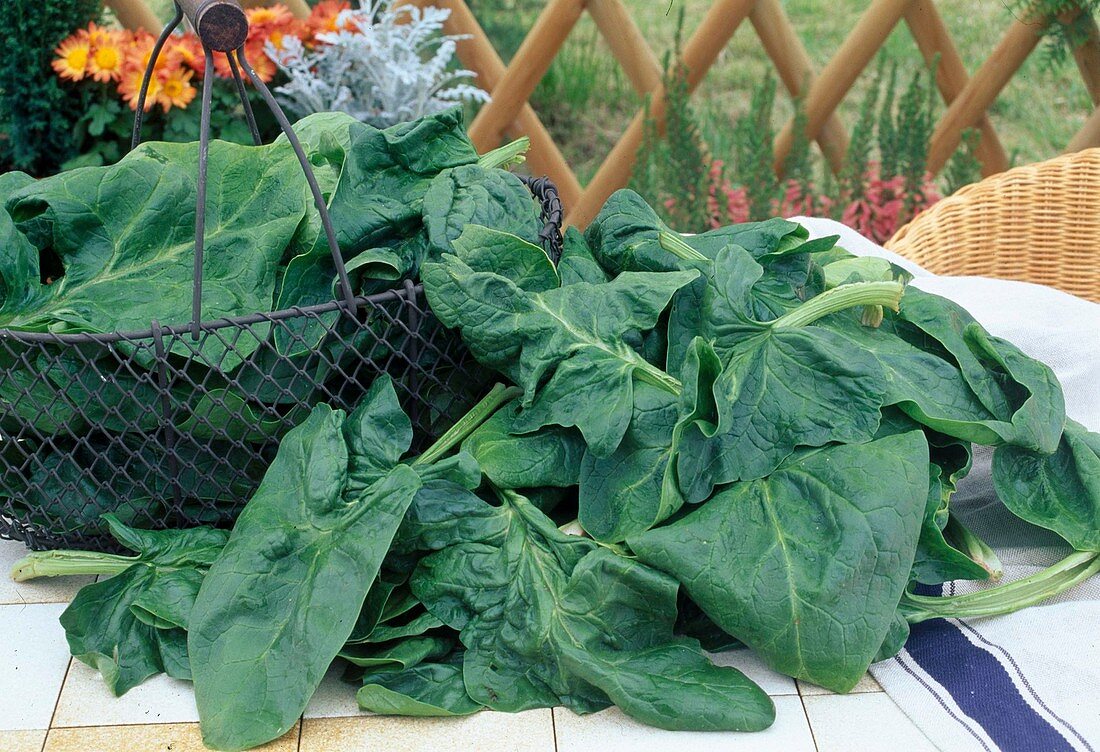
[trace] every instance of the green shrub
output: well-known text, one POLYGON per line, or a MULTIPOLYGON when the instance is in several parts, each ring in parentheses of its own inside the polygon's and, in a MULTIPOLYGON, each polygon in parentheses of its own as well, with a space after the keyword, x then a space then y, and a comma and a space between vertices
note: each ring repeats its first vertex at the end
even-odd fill
POLYGON ((4 0, 4 8, 0 16, 0 39, 5 39, 5 54, 0 57, 0 171, 18 169, 41 175, 55 171, 61 163, 75 154, 79 145, 74 126, 84 108, 83 100, 58 80, 51 67, 55 46, 76 28, 83 26, 98 15, 100 2, 95 0, 4 0))

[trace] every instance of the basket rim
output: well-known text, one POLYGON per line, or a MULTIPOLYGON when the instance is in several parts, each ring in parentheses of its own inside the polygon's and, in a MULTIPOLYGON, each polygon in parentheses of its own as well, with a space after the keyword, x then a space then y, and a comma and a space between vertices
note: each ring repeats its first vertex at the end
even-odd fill
MULTIPOLYGON (((164 336, 178 336, 191 332, 193 327, 191 322, 154 328, 152 323, 148 329, 131 331, 55 333, 0 329, 0 340, 6 339, 29 344, 49 343, 54 344, 112 344, 124 341, 152 339, 164 336)), ((208 332, 229 328, 242 328, 253 325, 305 316, 317 316, 337 311, 347 311, 347 303, 342 300, 335 300, 310 306, 297 306, 276 311, 255 313, 203 321, 199 323, 199 331, 208 332)), ((361 309, 408 298, 409 302, 423 294, 423 283, 398 287, 368 296, 354 297, 356 311, 361 309)))

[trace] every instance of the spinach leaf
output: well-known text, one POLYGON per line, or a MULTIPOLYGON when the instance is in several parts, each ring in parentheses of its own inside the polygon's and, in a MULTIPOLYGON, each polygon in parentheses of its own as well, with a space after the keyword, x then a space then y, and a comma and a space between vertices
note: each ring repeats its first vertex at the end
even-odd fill
POLYGON ((525 390, 522 413, 517 419, 515 430, 528 433, 547 425, 578 426, 592 452, 605 457, 617 447, 630 422, 634 379, 646 380, 678 395, 679 385, 623 342, 624 333, 653 327, 675 291, 695 278, 696 272, 657 274, 626 273, 607 284, 580 283, 539 293, 526 292, 501 275, 474 271, 458 257, 444 256, 441 260, 425 264, 423 274, 428 298, 438 318, 447 326, 460 328, 465 342, 480 362, 505 374, 525 390))
POLYGON ((1020 447, 1003 446, 994 451, 992 471, 995 489, 999 498, 1013 513, 1027 521, 1058 533, 1078 551, 1100 551, 1100 434, 1089 431, 1083 426, 1070 418, 1055 453, 1047 455, 1020 447))
POLYGON ((607 276, 594 257, 582 233, 575 227, 568 227, 563 234, 562 254, 557 266, 564 287, 579 282, 585 282, 593 284, 600 284, 607 281, 607 276))
POLYGON ((382 645, 364 644, 344 647, 339 653, 339 657, 358 667, 380 670, 400 670, 412 667, 423 662, 444 657, 450 653, 453 647, 453 640, 445 636, 414 636, 408 639, 398 640, 382 645))
POLYGON ((807 230, 796 223, 774 218, 763 222, 737 224, 695 235, 683 235, 669 228, 637 193, 624 189, 613 193, 587 230, 585 236, 592 253, 604 270, 614 276, 625 271, 670 271, 683 268, 684 262, 696 262, 706 259, 714 259, 718 251, 733 244, 743 248, 765 265, 783 257, 828 251, 836 243, 837 236, 809 240, 807 230))
POLYGON ((1064 397, 1056 378, 1048 367, 1026 356, 1010 343, 989 334, 960 306, 943 298, 912 289, 901 303, 900 317, 939 343, 954 361, 967 385, 989 417, 974 418, 949 403, 944 410, 941 402, 933 402, 928 409, 917 402, 902 404, 903 409, 920 422, 940 432, 979 444, 994 446, 1009 444, 1049 454, 1056 450, 1065 422, 1064 397))
POLYGON ((397 417, 401 412, 390 380, 378 378, 352 416, 318 405, 307 420, 287 434, 259 489, 244 509, 223 552, 205 578, 194 608, 188 642, 205 742, 220 749, 243 749, 279 737, 296 722, 332 661, 348 639, 397 529, 422 482, 414 469, 394 462, 407 450, 411 427, 397 417))
POLYGON ((538 245, 541 226, 538 207, 531 193, 519 178, 504 170, 484 167, 476 164, 468 164, 441 171, 432 181, 424 197, 423 223, 427 230, 430 245, 435 253, 447 253, 453 250, 453 243, 469 225, 480 225, 516 236, 532 244, 538 245))
POLYGON ((22 172, 0 173, 0 317, 25 305, 26 301, 33 298, 40 284, 40 268, 37 248, 20 232, 11 216, 5 209, 9 196, 16 191, 34 183, 34 179, 22 172))
POLYGON ((443 621, 459 631, 466 649, 462 673, 471 699, 495 709, 515 711, 564 704, 580 712, 592 712, 614 702, 639 720, 666 728, 760 729, 770 725, 775 714, 769 698, 737 671, 711 665, 693 640, 674 637, 677 585, 666 575, 597 547, 589 540, 564 535, 522 496, 503 491, 499 508, 467 497, 464 511, 456 505, 454 512, 482 519, 482 534, 461 537, 422 560, 412 579, 413 592, 443 621))
POLYGON ((665 487, 669 461, 674 452, 673 435, 678 419, 678 399, 665 391, 643 383, 635 385, 633 395, 633 415, 623 440, 612 454, 604 458, 587 451, 580 466, 579 485, 579 520, 584 530, 598 540, 606 542, 620 542, 630 535, 648 529, 674 512, 683 503, 677 489, 665 487))
POLYGON ((517 435, 512 431, 521 406, 514 402, 496 413, 465 440, 462 447, 474 457, 485 477, 500 488, 521 489, 547 487, 565 487, 577 485, 579 469, 584 452, 584 441, 574 429, 548 426, 533 433, 517 435))
MULTIPOLYGON (((189 321, 191 315, 197 151, 189 144, 146 143, 126 156, 116 166, 75 169, 28 185, 8 196, 6 207, 19 228, 41 252, 57 256, 65 274, 50 284, 35 284, 29 294, 0 312, 0 327, 29 331, 77 332, 145 329, 154 318, 167 322, 189 321)), ((271 309, 279 261, 308 208, 306 186, 287 143, 252 148, 215 140, 210 146, 209 183, 216 188, 208 194, 202 311, 205 318, 218 318, 271 309)), ((231 367, 257 344, 243 337, 229 353, 217 337, 202 341, 203 358, 231 367)))
POLYGON ((677 468, 681 485, 688 500, 694 503, 707 498, 715 485, 767 476, 799 446, 820 446, 833 442, 856 443, 869 440, 876 432, 884 399, 884 373, 875 358, 821 327, 782 327, 783 318, 769 324, 740 323, 749 334, 719 353, 726 366, 705 396, 714 399, 709 419, 698 420, 684 430, 677 468))
POLYGON ((855 445, 840 445, 795 453, 767 478, 734 484, 682 519, 630 539, 629 544, 642 561, 675 575, 692 599, 725 631, 755 649, 774 669, 843 693, 855 685, 886 638, 908 579, 927 499, 928 449, 922 432, 916 431, 855 445))
MULTIPOLYGON (((425 195, 432 180, 443 170, 476 162, 479 158, 466 133, 458 107, 408 123, 404 123, 382 130, 335 113, 316 114, 303 120, 295 130, 309 130, 309 138, 302 139, 308 146, 317 145, 310 152, 311 161, 328 165, 329 179, 322 184, 340 248, 347 262, 369 249, 389 246, 419 231, 425 195)), ((332 283, 337 274, 315 209, 294 239, 276 303, 278 309, 324 303, 333 300, 332 283)), ((319 320, 307 318, 292 319, 276 333, 281 353, 292 354, 307 351, 324 335, 324 326, 334 321, 336 314, 328 314, 319 320)), ((406 258, 398 266, 406 267, 412 262, 406 258)))
POLYGON ((453 660, 442 663, 421 663, 401 671, 372 673, 364 677, 364 684, 357 694, 358 703, 362 709, 380 714, 418 716, 457 716, 468 715, 481 710, 483 706, 471 699, 465 689, 462 667, 462 653, 458 652, 453 660))
POLYGON ((177 678, 190 679, 183 633, 188 628, 190 616, 203 574, 225 545, 228 533, 211 528, 202 527, 178 531, 155 531, 130 528, 111 515, 104 515, 109 528, 118 541, 138 554, 131 566, 113 577, 83 587, 60 618, 71 650, 75 657, 99 671, 113 694, 121 695, 154 674, 166 672, 177 678))
POLYGON ((470 224, 466 226, 452 244, 453 252, 476 272, 490 272, 506 277, 520 288, 532 292, 542 292, 561 286, 558 272, 542 247, 513 234, 482 226, 470 224))

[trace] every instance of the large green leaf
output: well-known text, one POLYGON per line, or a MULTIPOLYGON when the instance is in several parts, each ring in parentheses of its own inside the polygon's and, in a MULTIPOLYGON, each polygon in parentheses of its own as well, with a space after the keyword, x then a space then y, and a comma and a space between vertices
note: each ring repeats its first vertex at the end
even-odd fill
POLYGON ((421 663, 401 671, 370 674, 364 677, 364 684, 357 694, 358 704, 365 710, 380 714, 428 717, 433 716, 449 717, 467 715, 481 710, 483 706, 471 699, 467 693, 463 679, 462 654, 458 653, 455 660, 443 663, 421 663))
POLYGON ((5 208, 10 194, 34 183, 34 179, 24 173, 11 172, 0 174, 0 317, 11 311, 18 310, 34 297, 40 285, 40 276, 38 251, 19 230, 5 208))
MULTIPOLYGON (((114 166, 76 169, 28 185, 8 196, 6 208, 19 227, 43 253, 57 258, 65 273, 50 284, 37 284, 18 304, 6 305, 0 316, 0 326, 19 330, 65 332, 147 329, 152 320, 175 324, 191 320, 197 152, 193 144, 147 143, 130 153, 114 166)), ((309 207, 305 182, 287 143, 281 142, 260 148, 215 141, 210 146, 202 307, 203 317, 212 319, 271 309, 279 261, 309 207)), ((242 338, 222 362, 228 368, 257 345, 255 338, 242 338)), ((226 346, 216 337, 202 342, 203 356, 216 363, 226 346)))
POLYGON ((541 225, 538 206, 531 193, 519 178, 504 170, 468 164, 441 171, 432 181, 423 199, 423 220, 432 249, 437 253, 452 252, 454 242, 469 225, 479 225, 517 236, 531 244, 538 244, 541 225))
POLYGON ((414 592, 435 615, 460 632, 466 650, 463 672, 467 692, 474 701, 495 709, 513 711, 564 704, 579 712, 592 712, 613 701, 640 721, 667 728, 761 729, 771 724, 775 713, 769 698, 738 671, 712 666, 693 640, 674 637, 677 584, 661 573, 599 547, 587 539, 564 535, 522 496, 504 491, 498 508, 468 497, 466 511, 455 505, 454 514, 468 513, 483 520, 483 534, 464 536, 424 559, 411 579, 414 592), (476 512, 478 503, 489 510, 476 512))
POLYGON ((622 441, 613 453, 604 458, 587 451, 580 465, 579 486, 579 520, 585 531, 598 540, 612 542, 624 541, 627 536, 643 531, 672 514, 683 502, 676 488, 665 486, 669 463, 674 451, 673 440, 678 417, 678 399, 667 392, 643 383, 635 386, 633 412, 629 427, 622 441))
POLYGON ((833 442, 858 443, 872 438, 878 428, 884 393, 882 369, 876 359, 828 330, 813 326, 797 328, 759 324, 754 333, 743 338, 720 354, 726 366, 712 383, 713 410, 709 418, 698 420, 684 430, 677 467, 681 486, 689 501, 698 502, 708 497, 715 485, 766 476, 799 446, 820 446, 833 442))
MULTIPOLYGON (((419 231, 425 195, 432 180, 445 169, 476 162, 479 156, 466 135, 460 108, 455 108, 411 122, 382 130, 337 113, 324 113, 308 117, 295 126, 313 162, 323 167, 318 178, 325 193, 338 242, 345 260, 350 262, 362 252, 394 245, 419 231)), ((284 272, 276 305, 279 309, 325 303, 333 300, 333 281, 337 274, 316 210, 311 211, 289 250, 292 256, 284 272)), ((320 318, 301 318, 289 321, 276 334, 280 352, 292 354, 306 351, 325 335, 325 326, 331 324, 337 314, 329 314, 320 318)), ((400 269, 383 271, 384 278, 409 272, 414 260, 400 253, 400 269)), ((359 277, 370 270, 361 267, 359 277)))
POLYGON ((942 433, 984 445, 1008 444, 1033 449, 1046 455, 1056 450, 1065 422, 1065 405, 1061 388, 1052 371, 1041 363, 1026 356, 1010 343, 989 334, 959 305, 938 296, 912 288, 901 303, 900 317, 935 340, 956 363, 966 384, 990 417, 975 421, 965 412, 939 408, 941 403, 932 402, 928 409, 916 400, 902 406, 912 417, 942 433))
POLYGON ((202 527, 179 531, 148 531, 129 528, 108 514, 109 529, 119 542, 138 553, 134 564, 118 575, 83 587, 62 615, 61 619, 72 654, 100 672, 113 694, 121 695, 151 676, 165 671, 176 678, 188 678, 189 668, 179 651, 203 573, 216 558, 229 536, 223 531, 202 527))
POLYGON ((563 286, 581 282, 599 284, 607 281, 607 275, 595 259, 582 233, 575 227, 567 227, 563 235, 562 253, 557 265, 563 286))
POLYGON ((460 235, 452 241, 453 252, 476 272, 492 272, 508 278, 520 288, 532 292, 542 292, 561 286, 557 271, 543 248, 514 234, 484 226, 471 224, 464 227, 460 235))
POLYGON ((818 252, 832 247, 837 240, 835 236, 808 241, 808 231, 796 223, 777 218, 761 222, 736 224, 696 235, 682 235, 668 227, 651 207, 634 191, 623 189, 613 194, 587 229, 585 236, 592 253, 603 269, 613 275, 626 271, 668 271, 682 268, 687 255, 713 259, 719 250, 733 244, 740 246, 765 264, 784 256, 818 252))
POLYGON ((634 379, 648 380, 677 395, 679 385, 623 342, 625 333, 653 328, 675 291, 695 279, 696 271, 656 274, 626 273, 607 284, 580 283, 539 293, 526 292, 504 276, 473 270, 459 258, 445 255, 440 261, 425 264, 423 273, 428 300, 444 325, 460 328, 464 340, 480 362, 504 373, 524 389, 523 408, 514 429, 525 433, 547 425, 578 426, 592 452, 604 457, 617 447, 630 422, 634 379))
POLYGON ((475 458, 486 478, 501 488, 520 489, 575 486, 578 481, 578 474, 584 452, 584 442, 576 430, 554 426, 548 426, 534 433, 517 435, 512 431, 519 409, 519 403, 513 402, 496 413, 469 436, 463 443, 463 448, 475 458))
POLYGON ((916 431, 857 445, 842 445, 800 452, 789 458, 768 478, 735 484, 680 520, 629 540, 639 559, 676 576, 692 599, 724 630, 753 648, 775 669, 837 691, 846 691, 856 684, 885 640, 909 576, 927 499, 928 449, 922 432, 916 431))
POLYGON ((999 447, 994 453, 992 471, 997 495, 1013 513, 1027 521, 1058 533, 1076 549, 1082 551, 1100 551, 1100 434, 1090 432, 1076 421, 1067 420, 1065 430, 1056 451, 1049 455, 1018 447, 1008 446, 999 447))
POLYGON ((285 435, 277 455, 255 495, 243 511, 224 551, 206 576, 193 612, 188 644, 194 672, 196 694, 206 743, 218 749, 235 750, 256 746, 282 735, 296 722, 330 664, 352 633, 365 599, 401 521, 422 482, 416 472, 403 464, 381 469, 407 449, 407 424, 391 432, 398 400, 388 379, 378 379, 350 417, 321 404, 304 423, 285 435))

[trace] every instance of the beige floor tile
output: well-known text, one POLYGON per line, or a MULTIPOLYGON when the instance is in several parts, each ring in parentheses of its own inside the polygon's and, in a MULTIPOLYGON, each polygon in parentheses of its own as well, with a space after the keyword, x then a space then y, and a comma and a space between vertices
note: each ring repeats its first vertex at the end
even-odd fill
POLYGON ((41 752, 44 740, 47 732, 43 730, 23 730, 19 731, 0 731, 0 750, 7 752, 41 752))
POLYGON ((32 605, 0 605, 0 721, 0 730, 28 730, 48 728, 70 660, 67 642, 58 618, 64 609, 64 604, 36 604, 32 605))
MULTIPOLYGON (((861 677, 857 685, 847 694, 857 694, 879 692, 883 692, 883 689, 871 675, 868 673, 861 677)), ((798 680, 797 684, 800 693, 805 696, 811 696, 830 695, 837 694, 832 691, 802 680, 798 680)))
MULTIPOLYGON (((111 727, 50 729, 43 752, 210 752, 202 743, 199 724, 161 724, 155 725, 121 726, 111 727)), ((256 749, 260 752, 296 752, 300 727, 296 725, 283 737, 256 749)))
POLYGON ((59 727, 103 726, 144 724, 185 723, 199 721, 191 684, 160 675, 153 677, 120 697, 116 697, 110 693, 97 671, 78 661, 74 660, 60 695, 52 726, 59 727))
POLYGON ((344 681, 340 678, 343 673, 343 667, 338 667, 329 670, 312 698, 303 714, 304 718, 319 718, 363 716, 368 714, 360 710, 356 698, 357 686, 344 681))
POLYGON ((46 578, 20 583, 13 582, 10 577, 10 571, 15 563, 29 552, 22 543, 8 540, 0 540, 0 604, 45 603, 66 603, 72 600, 78 590, 84 585, 93 581, 93 577, 72 577, 46 578))
POLYGON ((534 710, 514 714, 485 711, 461 718, 402 718, 386 716, 370 716, 351 718, 305 719, 299 752, 347 752, 362 750, 384 750, 388 752, 501 752, 554 752, 554 733, 550 710, 534 710))
POLYGON ((739 649, 717 654, 710 654, 710 658, 718 665, 725 666, 731 666, 738 669, 755 682, 768 694, 772 696, 789 695, 797 695, 798 691, 794 680, 767 667, 761 658, 751 650, 739 649))
POLYGON ((855 749, 864 752, 935 752, 936 748, 884 692, 853 695, 830 695, 808 696, 803 699, 819 752, 850 752, 855 749))
POLYGON ((674 732, 651 728, 629 718, 615 707, 593 715, 581 716, 562 708, 554 709, 554 715, 558 752, 681 752, 687 750, 694 752, 814 752, 814 744, 799 697, 789 695, 774 698, 777 716, 773 727, 758 733, 674 732))

